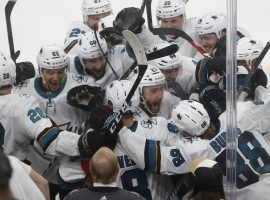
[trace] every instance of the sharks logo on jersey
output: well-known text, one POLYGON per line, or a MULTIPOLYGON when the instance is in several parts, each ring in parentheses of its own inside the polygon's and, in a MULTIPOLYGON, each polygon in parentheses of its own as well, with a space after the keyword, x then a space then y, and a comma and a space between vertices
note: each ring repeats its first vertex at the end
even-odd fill
POLYGON ((152 129, 154 125, 157 125, 157 120, 152 118, 150 118, 146 120, 142 120, 141 122, 141 126, 145 128, 152 129))

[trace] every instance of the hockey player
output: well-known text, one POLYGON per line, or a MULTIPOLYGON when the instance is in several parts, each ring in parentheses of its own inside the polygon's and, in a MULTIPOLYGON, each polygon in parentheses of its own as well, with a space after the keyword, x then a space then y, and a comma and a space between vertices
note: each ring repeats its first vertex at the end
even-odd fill
MULTIPOLYGON (((176 103, 180 101, 180 99, 167 91, 164 91, 165 77, 163 73, 156 67, 152 64, 149 63, 146 71, 139 85, 139 91, 141 99, 140 106, 141 110, 136 113, 136 118, 139 120, 145 119, 146 121, 150 118, 154 116, 161 116, 168 119, 170 115, 171 110, 176 103)), ((130 80, 135 80, 137 74, 137 70, 136 68, 130 76, 130 80)))
MULTIPOLYGON (((155 175, 147 173, 137 167, 133 160, 132 160, 127 156, 120 143, 117 143, 116 147, 114 151, 117 156, 120 168, 119 173, 117 178, 117 182, 118 186, 124 189, 136 192, 142 195, 148 200, 152 199, 159 200, 167 199, 173 190, 172 180, 169 176, 155 175)), ((159 130, 154 131, 156 128, 154 123, 152 129, 143 127, 143 124, 138 121, 134 122, 133 113, 137 112, 139 108, 139 103, 140 99, 138 90, 137 89, 130 102, 126 112, 123 117, 124 125, 128 127, 133 131, 142 135, 150 139, 156 139, 161 140, 164 135, 159 135, 159 130), (139 129, 145 131, 136 131, 139 129)), ((107 87, 106 92, 105 99, 105 103, 112 108, 114 112, 116 112, 121 109, 124 102, 132 86, 132 82, 125 80, 119 81, 114 81, 107 87)), ((159 117, 161 118, 154 119, 162 123, 166 119, 159 117)))
MULTIPOLYGON (((269 173, 270 149, 266 139, 269 128, 270 91, 262 86, 258 86, 255 92, 257 101, 237 102, 237 135, 238 139, 236 180, 237 194, 238 199, 250 199, 258 198, 267 200, 269 191, 264 189, 269 187, 269 173)), ((166 146, 159 145, 159 141, 148 140, 135 134, 124 128, 119 133, 121 143, 130 156, 141 169, 159 169, 160 174, 173 174, 186 173, 188 170, 188 166, 196 157, 204 157, 216 160, 220 164, 224 175, 226 170, 226 112, 219 117, 220 127, 217 135, 210 140, 201 140, 197 138, 190 140, 178 140, 178 144, 173 144, 166 146), (152 155, 161 155, 157 158, 152 155), (134 147, 138 150, 134 152, 134 147)), ((185 123, 182 124, 189 125, 183 121, 185 111, 178 110, 177 120, 185 123)), ((194 126, 193 130, 196 130, 195 127, 201 129, 207 127, 207 123, 204 125, 199 123, 194 126)), ((204 132, 192 131, 193 134, 204 138, 204 132)), ((213 137, 212 133, 204 139, 213 137)), ((189 120, 197 121, 191 116, 189 120)))
POLYGON ((194 89, 196 84, 195 75, 195 70, 197 62, 191 58, 183 56, 182 56, 178 53, 174 54, 171 54, 171 55, 156 59, 152 61, 162 72, 165 76, 166 82, 166 88, 167 90, 172 92, 183 100, 184 99, 188 99, 189 94, 191 93, 192 89, 194 89))
POLYGON ((196 27, 196 31, 200 38, 200 39, 202 46, 206 51, 209 55, 213 55, 215 49, 218 42, 221 37, 225 36, 226 32, 225 30, 226 26, 226 18, 224 14, 215 12, 209 12, 201 17, 201 18, 197 20, 196 27))
MULTIPOLYGON (((58 45, 48 45, 41 48, 37 56, 38 69, 41 76, 26 81, 23 85, 16 87, 14 92, 30 95, 36 97, 40 105, 41 110, 48 117, 53 120, 59 128, 77 133, 83 122, 87 119, 88 111, 72 106, 67 103, 67 95, 69 90, 73 87, 87 85, 91 89, 91 93, 100 91, 99 87, 94 87, 94 82, 89 77, 81 75, 72 74, 67 72, 69 65, 69 58, 58 45)), ((59 173, 62 179, 65 181, 73 180, 72 173, 66 173, 79 166, 80 166, 80 162, 71 163, 67 160, 66 162, 58 163, 58 160, 54 160, 54 164, 51 165, 53 158, 47 158, 35 149, 33 149, 28 159, 35 164, 34 169, 43 174, 50 182, 57 183, 58 181, 56 178, 55 174, 58 169, 55 165, 60 165, 59 169, 59 173), (51 166, 51 169, 47 167, 51 166)), ((103 100, 100 98, 96 103, 103 100)))
MULTIPOLYGON (((199 38, 196 32, 195 27, 196 19, 186 19, 186 6, 184 1, 182 0, 159 0, 156 11, 156 16, 159 23, 162 28, 174 28, 185 31, 197 44, 199 42, 199 38)), ((197 52, 197 51, 189 42, 184 39, 180 37, 176 37, 175 35, 161 35, 160 37, 170 42, 173 42, 179 45, 179 51, 181 55, 189 57, 194 57, 197 52)))
MULTIPOLYGON (((83 22, 76 21, 72 23, 71 24, 68 29, 67 35, 65 41, 64 48, 65 48, 73 41, 77 39, 78 39, 80 34, 83 33, 91 31, 95 28, 96 30, 99 26, 99 23, 101 19, 111 14, 112 14, 112 10, 110 0, 97 0, 99 1, 93 0, 83 0, 82 4, 83 22)), ((76 45, 68 52, 71 54, 77 54, 77 45, 76 45)))
MULTIPOLYGON (((4 52, 0 52, 0 67, 1 77, 0 82, 1 102, 0 100, 1 112, 0 118, 1 126, 1 145, 3 145, 4 151, 9 155, 13 155, 17 157, 21 160, 25 159, 27 155, 31 140, 35 140, 36 146, 46 154, 62 156, 66 155, 71 156, 77 156, 84 155, 86 147, 82 142, 79 135, 68 131, 59 129, 60 128, 48 118, 46 116, 40 107, 37 100, 32 96, 25 94, 11 94, 12 85, 16 79, 16 70, 15 63, 4 52)), ((91 139, 94 143, 90 145, 88 143, 88 151, 95 149, 97 142, 96 137, 94 136, 83 142, 89 143, 91 139)), ((114 135, 110 134, 109 137, 114 135)))
POLYGON ((81 35, 81 38, 79 39, 78 48, 79 53, 71 62, 71 72, 79 74, 88 76, 88 78, 96 82, 97 85, 105 89, 110 82, 119 78, 119 76, 123 74, 133 62, 131 58, 126 54, 123 46, 116 47, 108 51, 107 45, 105 40, 97 33, 98 41, 97 40, 93 31, 81 35), (98 40, 100 44, 99 48, 98 40))
POLYGON ((72 88, 79 85, 85 85, 94 86, 94 82, 86 76, 73 74, 67 72, 69 67, 69 58, 59 46, 54 44, 55 45, 46 45, 41 48, 37 56, 37 60, 39 72, 41 76, 31 79, 26 82, 21 86, 15 88, 14 92, 22 93, 31 95, 37 98, 41 107, 42 111, 56 123, 61 129, 77 132, 80 127, 82 123, 87 118, 88 112, 81 110, 69 105, 66 100, 68 91, 72 88), (74 117, 70 116, 71 112, 74 117))

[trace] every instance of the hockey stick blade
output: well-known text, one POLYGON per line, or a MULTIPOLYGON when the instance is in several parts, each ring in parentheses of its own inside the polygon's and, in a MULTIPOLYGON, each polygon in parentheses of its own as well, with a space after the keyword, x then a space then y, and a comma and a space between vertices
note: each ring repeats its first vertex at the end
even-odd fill
POLYGON ((252 68, 248 74, 246 79, 244 83, 241 87, 238 92, 238 97, 239 97, 245 87, 247 86, 248 82, 251 78, 255 72, 258 68, 260 64, 269 50, 270 48, 270 42, 267 42, 266 46, 264 48, 259 56, 256 60, 256 61, 252 67, 252 68))
MULTIPOLYGON (((166 56, 176 53, 178 50, 179 49, 177 44, 171 44, 171 45, 155 51, 147 54, 146 55, 148 61, 152 60, 166 56)), ((135 61, 121 77, 120 80, 126 79, 129 75, 134 69, 137 65, 137 62, 135 61)))
POLYGON ((128 30, 124 30, 122 33, 123 35, 129 43, 134 52, 138 65, 138 75, 133 85, 122 106, 121 110, 116 113, 115 113, 114 117, 109 123, 106 127, 110 130, 111 134, 112 132, 113 134, 122 118, 123 114, 124 114, 133 95, 140 83, 147 68, 147 60, 146 55, 144 49, 142 45, 138 39, 132 32, 128 30))
POLYGON ((146 2, 146 8, 148 24, 148 27, 153 34, 158 35, 170 34, 175 35, 175 36, 180 37, 186 40, 204 56, 208 56, 206 51, 193 40, 188 34, 181 30, 173 28, 153 28, 152 18, 152 14, 151 7, 152 0, 145 0, 146 2))
POLYGON ((6 25, 7 29, 8 39, 10 51, 10 55, 13 60, 16 61, 16 60, 19 55, 19 54, 17 51, 15 55, 15 52, 14 47, 13 36, 11 24, 11 15, 13 8, 16 3, 17 0, 9 0, 6 5, 5 8, 6 25))

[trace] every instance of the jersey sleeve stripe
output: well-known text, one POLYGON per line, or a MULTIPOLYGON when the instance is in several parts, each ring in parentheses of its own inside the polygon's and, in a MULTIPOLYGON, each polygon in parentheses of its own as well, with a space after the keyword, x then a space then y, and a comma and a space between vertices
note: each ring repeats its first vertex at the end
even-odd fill
POLYGON ((57 137, 60 131, 57 127, 49 127, 51 128, 46 128, 45 130, 40 133, 37 139, 38 144, 40 145, 44 152, 45 151, 46 151, 49 146, 57 137))
POLYGON ((161 156, 160 151, 160 141, 146 140, 145 147, 145 153, 144 151, 145 157, 145 170, 154 173, 160 173, 160 160, 161 156))

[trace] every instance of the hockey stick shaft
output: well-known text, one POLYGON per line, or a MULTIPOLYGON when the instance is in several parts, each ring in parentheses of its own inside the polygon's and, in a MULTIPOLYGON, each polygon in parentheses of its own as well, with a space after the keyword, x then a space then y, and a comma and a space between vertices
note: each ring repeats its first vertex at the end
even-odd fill
POLYGON ((204 56, 206 56, 207 52, 192 39, 188 34, 183 31, 179 29, 171 28, 153 28, 152 18, 152 14, 151 7, 152 0, 145 0, 146 2, 146 9, 147 13, 148 27, 152 33, 156 35, 169 34, 175 35, 178 37, 180 37, 186 40, 204 56))
POLYGON ((15 54, 14 45, 12 29, 11 22, 11 15, 13 8, 16 3, 17 0, 9 0, 6 5, 5 8, 5 12, 6 22, 8 38, 10 53, 11 58, 15 61, 18 55, 15 54))
MULTIPOLYGON (((150 53, 146 54, 146 56, 148 61, 152 60, 166 56, 176 53, 178 50, 178 45, 174 44, 171 45, 166 47, 150 53)), ((120 80, 126 79, 128 76, 134 69, 137 65, 137 64, 136 60, 128 69, 120 78, 120 80)))
POLYGON ((270 42, 267 42, 266 45, 259 56, 256 60, 253 66, 252 67, 252 68, 248 74, 246 79, 243 85, 238 92, 238 97, 239 97, 243 90, 247 85, 249 81, 253 75, 260 65, 260 64, 269 50, 270 48, 270 42))
POLYGON ((65 47, 64 51, 66 54, 69 53, 70 50, 78 43, 78 39, 77 39, 73 40, 73 41, 69 43, 70 44, 65 47))
POLYGON ((118 78, 119 80, 119 76, 113 68, 111 64, 107 58, 107 57, 104 52, 100 44, 97 34, 97 28, 94 28, 94 34, 98 45, 101 51, 104 56, 104 58, 105 58, 107 63, 111 69, 117 80, 118 78))
POLYGON ((116 130, 117 126, 121 120, 123 115, 124 114, 131 99, 139 85, 147 68, 147 60, 146 55, 144 49, 142 45, 138 39, 132 32, 128 30, 125 30, 122 32, 124 37, 126 38, 134 52, 138 65, 138 75, 133 85, 122 106, 122 109, 118 112, 116 114, 113 120, 109 123, 107 127, 110 131, 112 134, 116 130))

